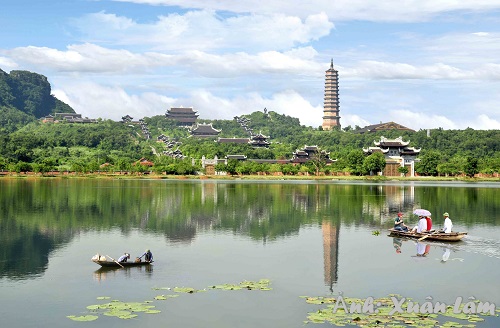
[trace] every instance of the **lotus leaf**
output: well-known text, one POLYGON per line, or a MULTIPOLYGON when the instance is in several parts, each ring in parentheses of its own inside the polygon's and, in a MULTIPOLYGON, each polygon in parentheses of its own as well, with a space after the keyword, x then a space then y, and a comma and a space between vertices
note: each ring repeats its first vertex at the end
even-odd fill
POLYGON ((109 316, 114 316, 118 317, 127 315, 131 315, 132 313, 130 311, 120 310, 113 310, 103 313, 104 315, 109 316))
POLYGON ((93 315, 75 316, 71 315, 66 317, 68 318, 75 321, 93 321, 98 319, 98 316, 93 315))
POLYGON ((188 293, 193 294, 191 293, 199 292, 199 290, 195 290, 194 288, 184 287, 176 287, 172 290, 175 292, 180 293, 188 293))
POLYGON ((159 310, 148 310, 144 312, 147 314, 157 314, 162 312, 159 310))
MULTIPOLYGON (((338 326, 350 325, 361 326, 379 326, 402 327, 410 326, 413 327, 437 327, 439 326, 447 328, 456 327, 475 327, 475 324, 463 324, 456 322, 449 321, 443 324, 435 319, 441 317, 455 318, 461 320, 467 320, 471 323, 483 322, 485 319, 476 314, 453 313, 453 307, 448 307, 446 313, 441 313, 437 314, 431 313, 420 313, 396 312, 392 316, 388 314, 393 310, 391 298, 382 298, 373 300, 373 304, 377 304, 376 313, 346 313, 343 306, 326 303, 334 303, 336 299, 325 297, 319 297, 299 296, 305 299, 306 303, 313 304, 325 304, 326 307, 315 312, 309 312, 306 323, 323 323, 328 322, 333 325, 338 326)), ((351 310, 352 304, 364 304, 365 300, 353 298, 344 298, 345 305, 347 310, 351 310)), ((406 310, 409 299, 400 307, 406 310)), ((359 305, 352 309, 359 311, 359 305)))

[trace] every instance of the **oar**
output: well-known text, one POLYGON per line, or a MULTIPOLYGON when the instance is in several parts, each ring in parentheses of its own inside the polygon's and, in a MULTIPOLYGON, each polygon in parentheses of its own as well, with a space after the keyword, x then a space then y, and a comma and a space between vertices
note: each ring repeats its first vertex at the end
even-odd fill
POLYGON ((105 255, 115 262, 120 266, 123 268, 125 267, 122 265, 117 261, 108 255, 105 255))
POLYGON ((434 234, 438 233, 440 231, 437 231, 430 233, 426 235, 425 236, 418 239, 417 241, 421 241, 434 234))

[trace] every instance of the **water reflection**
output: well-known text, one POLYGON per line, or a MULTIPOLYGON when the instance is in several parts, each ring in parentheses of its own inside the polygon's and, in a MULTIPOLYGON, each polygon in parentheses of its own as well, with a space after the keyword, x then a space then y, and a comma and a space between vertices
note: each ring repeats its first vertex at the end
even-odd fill
POLYGON ((399 254, 403 251, 401 251, 402 243, 402 239, 400 238, 393 238, 393 247, 394 247, 397 254, 399 254))
POLYGON ((449 247, 445 246, 443 248, 442 246, 443 253, 442 257, 442 261, 441 262, 443 263, 447 261, 448 261, 449 257, 450 257, 451 249, 449 247))
POLYGON ((416 245, 416 256, 419 257, 426 257, 430 252, 430 244, 426 244, 419 242, 417 242, 416 245))
MULTIPOLYGON (((145 233, 163 236, 170 243, 191 244, 198 234, 208 231, 223 231, 245 236, 263 243, 273 242, 286 237, 298 235, 300 228, 305 225, 318 224, 323 228, 324 281, 330 287, 337 283, 339 232, 341 227, 363 226, 381 230, 391 226, 393 221, 385 219, 400 211, 410 215, 413 208, 425 204, 431 212, 442 213, 445 207, 447 212, 462 213, 462 218, 454 218, 454 225, 473 226, 478 224, 500 226, 500 205, 499 188, 472 188, 460 185, 449 193, 449 186, 408 184, 318 183, 308 182, 271 182, 171 181, 66 179, 42 180, 7 180, 0 180, 0 210, 2 214, 0 218, 0 277, 18 279, 41 274, 47 269, 49 254, 69 243, 82 232, 91 231, 105 232, 117 228, 124 236, 137 229, 145 233), (440 204, 433 207, 428 204, 440 204)), ((486 242, 478 242, 477 251, 500 257, 498 247, 479 248, 486 242)))
POLYGON ((322 225, 323 245, 324 249, 324 281, 327 286, 329 286, 330 291, 333 291, 333 285, 337 282, 338 278, 338 261, 339 239, 339 231, 340 229, 338 221, 335 225, 331 222, 323 222, 322 225))
POLYGON ((128 278, 132 277, 132 275, 137 274, 142 274, 142 277, 151 278, 153 273, 153 269, 154 265, 144 265, 146 266, 130 267, 121 268, 119 267, 102 267, 97 270, 93 273, 94 280, 101 282, 109 278, 114 278, 118 276, 124 276, 128 278))

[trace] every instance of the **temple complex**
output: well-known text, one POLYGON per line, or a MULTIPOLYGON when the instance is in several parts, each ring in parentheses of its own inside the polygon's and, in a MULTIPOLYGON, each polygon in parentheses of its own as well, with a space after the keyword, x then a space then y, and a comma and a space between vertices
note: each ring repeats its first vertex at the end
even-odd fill
POLYGON ((214 129, 211 123, 209 124, 198 124, 191 129, 191 136, 201 138, 214 138, 218 136, 221 131, 221 130, 214 129))
POLYGON ((324 158, 326 163, 329 164, 335 162, 329 158, 329 153, 328 153, 323 150, 319 150, 318 146, 309 146, 305 145, 303 149, 297 150, 293 153, 292 158, 289 162, 297 164, 305 163, 313 159, 314 159, 314 154, 320 152, 322 158, 324 158))
POLYGON ((252 135, 249 142, 251 146, 252 146, 257 148, 262 147, 268 148, 270 144, 271 143, 266 140, 270 137, 260 133, 256 135, 252 135))
POLYGON ((421 149, 417 149, 413 147, 408 147, 410 141, 404 142, 401 137, 394 139, 389 139, 382 136, 379 141, 374 141, 374 147, 363 148, 364 153, 367 155, 377 152, 381 153, 385 156, 386 164, 383 174, 385 176, 401 176, 401 174, 398 170, 399 167, 407 167, 410 176, 414 176, 415 171, 414 169, 415 163, 419 161, 417 157, 421 149))
POLYGON ((325 83, 324 108, 323 124, 322 125, 323 130, 330 130, 335 127, 341 127, 340 123, 339 108, 339 96, 338 92, 339 90, 338 71, 334 69, 333 63, 333 59, 332 59, 330 67, 326 72, 325 83))
POLYGON ((196 111, 195 111, 190 107, 186 108, 182 107, 171 107, 165 114, 166 118, 176 120, 181 125, 193 125, 198 117, 199 116, 196 111))

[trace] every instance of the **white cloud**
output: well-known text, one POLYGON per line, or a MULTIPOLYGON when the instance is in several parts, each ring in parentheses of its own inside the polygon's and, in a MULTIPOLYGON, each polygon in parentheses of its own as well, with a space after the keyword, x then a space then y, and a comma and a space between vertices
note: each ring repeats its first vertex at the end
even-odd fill
POLYGON ((361 61, 353 68, 345 67, 340 69, 344 77, 376 79, 399 79, 403 80, 408 79, 431 79, 462 80, 479 79, 496 80, 500 80, 500 64, 486 63, 476 66, 470 70, 462 69, 441 63, 436 63, 432 65, 426 65, 418 66, 404 63, 392 62, 368 61, 361 61))
POLYGON ((79 83, 67 84, 53 91, 54 95, 74 108, 76 112, 90 118, 107 118, 118 120, 123 116, 128 114, 135 118, 149 117, 164 114, 169 107, 176 106, 192 107, 199 112, 200 118, 211 119, 231 119, 237 115, 247 114, 265 109, 300 119, 301 124, 316 127, 322 124, 323 107, 319 106, 313 106, 299 94, 294 91, 286 91, 274 94, 270 97, 266 98, 256 93, 249 93, 230 98, 226 98, 214 95, 209 91, 201 89, 193 91, 185 97, 176 99, 149 92, 138 95, 130 95, 122 88, 105 86, 94 83, 79 83))
POLYGON ((499 130, 500 128, 500 120, 496 120, 491 118, 484 114, 481 114, 475 118, 471 123, 471 125, 467 125, 467 127, 470 127, 474 129, 488 130, 492 130, 494 129, 499 130))
POLYGON ((123 116, 128 114, 137 119, 147 117, 164 114, 168 108, 174 104, 176 100, 174 99, 150 92, 146 92, 138 95, 130 95, 123 88, 105 86, 89 82, 82 83, 66 83, 60 88, 54 90, 53 93, 56 97, 61 96, 62 100, 71 106, 76 112, 81 114, 85 117, 94 118, 101 118, 119 120, 123 116))
POLYGON ((231 119, 235 116, 239 115, 248 114, 257 111, 261 111, 266 108, 279 114, 291 116, 299 119, 302 125, 317 127, 322 123, 323 108, 320 106, 313 106, 299 94, 293 90, 289 90, 273 94, 272 96, 267 98, 255 93, 249 93, 237 96, 233 98, 225 98, 217 96, 206 90, 197 90, 191 94, 190 99, 185 99, 185 103, 192 103, 195 108, 199 111, 200 118, 213 119, 231 119))
POLYGON ((485 63, 498 61, 498 54, 500 51, 500 33, 496 32, 470 32, 468 33, 454 33, 444 34, 434 38, 418 40, 421 45, 421 50, 430 53, 430 60, 470 66, 481 65, 485 63))
POLYGON ((1 57, 0 55, 0 68, 5 71, 9 72, 11 70, 17 69, 18 67, 17 63, 11 59, 6 57, 1 57))
POLYGON ((450 119, 442 115, 425 113, 421 112, 414 112, 407 110, 391 110, 390 113, 391 120, 410 128, 417 130, 421 128, 428 129, 440 128, 449 129, 458 129, 457 125, 450 119))
POLYGON ((183 14, 174 13, 164 16, 159 16, 155 22, 149 23, 138 23, 128 18, 102 12, 86 15, 74 21, 74 25, 78 28, 86 42, 122 45, 147 45, 158 51, 180 52, 191 50, 205 51, 216 49, 227 49, 233 51, 240 49, 258 51, 286 49, 299 44, 304 44, 328 35, 333 26, 325 13, 313 13, 302 19, 296 16, 288 16, 280 13, 272 14, 243 14, 224 18, 210 10, 201 10, 197 11, 189 11, 183 14))
POLYGON ((344 128, 350 126, 355 129, 355 126, 364 127, 371 124, 370 122, 356 114, 342 114, 341 112, 341 121, 340 119, 341 127, 344 128))
POLYGON ((62 51, 45 47, 36 47, 32 46, 16 48, 5 52, 10 56, 26 66, 42 67, 46 70, 52 70, 62 72, 85 72, 123 74, 129 74, 141 72, 147 72, 152 74, 154 70, 161 68, 173 69, 187 73, 197 72, 193 77, 202 76, 216 78, 225 78, 237 76, 260 75, 267 73, 275 73, 288 75, 305 74, 318 75, 324 70, 324 66, 315 62, 316 51, 311 47, 299 48, 284 52, 271 51, 263 52, 252 55, 243 52, 219 55, 196 51, 192 51, 176 55, 166 55, 158 52, 136 53, 126 50, 118 50, 105 48, 94 44, 69 45, 66 51, 62 51))
POLYGON ((46 47, 39 47, 31 46, 15 48, 4 52, 19 62, 42 67, 45 69, 50 68, 57 71, 90 72, 124 72, 170 64, 171 57, 167 55, 157 54, 136 54, 126 50, 119 50, 109 49, 92 44, 88 44, 69 45, 66 51, 62 51, 46 47))
POLYGON ((425 0, 389 0, 383 1, 361 0, 311 0, 307 1, 275 0, 264 3, 260 0, 233 1, 229 0, 114 0, 116 1, 155 5, 176 6, 183 8, 209 8, 213 10, 243 13, 282 13, 302 17, 322 11, 335 20, 356 20, 408 22, 423 21, 438 15, 456 11, 466 12, 491 10, 500 8, 500 3, 496 0, 449 0, 445 1, 425 0))

